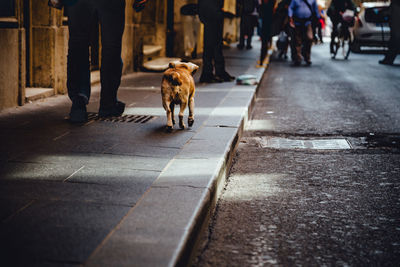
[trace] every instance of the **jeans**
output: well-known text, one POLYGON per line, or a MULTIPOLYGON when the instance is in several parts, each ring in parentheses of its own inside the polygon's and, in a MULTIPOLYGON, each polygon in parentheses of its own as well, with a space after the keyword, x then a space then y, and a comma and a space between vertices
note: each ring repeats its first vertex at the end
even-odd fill
POLYGON ((90 84, 90 69, 89 54, 90 38, 93 27, 93 22, 100 22, 102 51, 101 52, 101 92, 100 107, 106 108, 114 106, 117 101, 117 92, 121 81, 122 69, 121 49, 122 45, 122 38, 125 22, 125 0, 79 0, 73 5, 67 6, 69 36, 67 70, 67 79, 68 95, 73 103, 88 103, 91 91, 90 84))

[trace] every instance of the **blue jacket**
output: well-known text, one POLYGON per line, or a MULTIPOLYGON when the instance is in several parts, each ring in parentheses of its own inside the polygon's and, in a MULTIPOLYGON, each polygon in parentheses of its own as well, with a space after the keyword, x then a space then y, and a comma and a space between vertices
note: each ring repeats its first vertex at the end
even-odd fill
MULTIPOLYGON (((312 13, 310 9, 304 1, 307 1, 310 5, 313 10, 315 15, 319 18, 319 13, 317 4, 316 0, 292 0, 290 6, 289 4, 288 12, 288 16, 300 19, 305 19, 309 20, 305 23, 306 26, 311 23, 311 21, 312 13)), ((300 23, 295 21, 296 26, 302 24, 300 23)))

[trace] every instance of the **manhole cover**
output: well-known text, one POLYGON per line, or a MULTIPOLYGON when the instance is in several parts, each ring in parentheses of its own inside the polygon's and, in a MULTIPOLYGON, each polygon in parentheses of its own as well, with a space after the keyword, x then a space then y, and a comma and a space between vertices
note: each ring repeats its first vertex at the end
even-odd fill
POLYGON ((351 147, 346 139, 313 139, 309 140, 297 139, 292 139, 276 137, 261 137, 259 142, 261 147, 265 148, 286 149, 306 149, 329 150, 334 150, 351 149, 351 147))
POLYGON ((155 116, 145 115, 124 115, 117 117, 112 117, 102 118, 98 117, 97 113, 88 113, 88 120, 95 121, 99 121, 116 122, 135 123, 146 123, 156 118, 155 116))

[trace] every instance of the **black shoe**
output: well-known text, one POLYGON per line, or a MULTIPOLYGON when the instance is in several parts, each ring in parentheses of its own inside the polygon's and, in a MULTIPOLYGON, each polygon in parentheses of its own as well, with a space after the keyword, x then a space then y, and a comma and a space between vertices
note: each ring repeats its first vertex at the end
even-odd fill
POLYGON ((86 105, 84 105, 72 104, 72 105, 69 116, 69 122, 74 123, 84 123, 88 121, 88 117, 86 107, 86 105))
POLYGON ((252 49, 253 47, 251 45, 247 45, 246 48, 248 50, 252 49))
POLYGON ((121 102, 122 101, 117 101, 113 107, 107 108, 100 107, 98 115, 100 118, 111 117, 117 117, 122 115, 125 109, 125 103, 121 102))
POLYGON ((244 45, 240 44, 238 44, 237 47, 240 51, 241 50, 244 48, 244 45))
POLYGON ((221 80, 225 82, 229 82, 235 80, 235 77, 230 75, 230 74, 225 71, 226 72, 220 73, 222 74, 218 74, 215 76, 221 79, 221 80))
POLYGON ((307 60, 306 63, 307 66, 309 66, 313 63, 309 60, 307 60))
POLYGON ((301 62, 299 61, 294 61, 293 64, 293 66, 300 66, 301 64, 301 62))
POLYGON ((213 75, 202 75, 199 80, 200 83, 221 83, 224 81, 221 78, 213 75))
POLYGON ((388 65, 393 65, 393 61, 390 61, 386 59, 382 59, 384 60, 381 60, 380 59, 379 64, 388 65))

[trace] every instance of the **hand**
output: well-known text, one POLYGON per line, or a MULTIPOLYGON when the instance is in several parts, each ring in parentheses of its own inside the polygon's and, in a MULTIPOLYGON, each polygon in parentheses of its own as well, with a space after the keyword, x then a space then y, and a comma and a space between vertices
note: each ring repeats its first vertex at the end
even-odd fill
POLYGON ((290 27, 295 28, 295 26, 294 21, 292 17, 289 18, 289 23, 290 27))
POLYGON ((135 0, 133 4, 133 7, 136 12, 138 12, 142 11, 145 7, 146 4, 148 0, 135 0))

